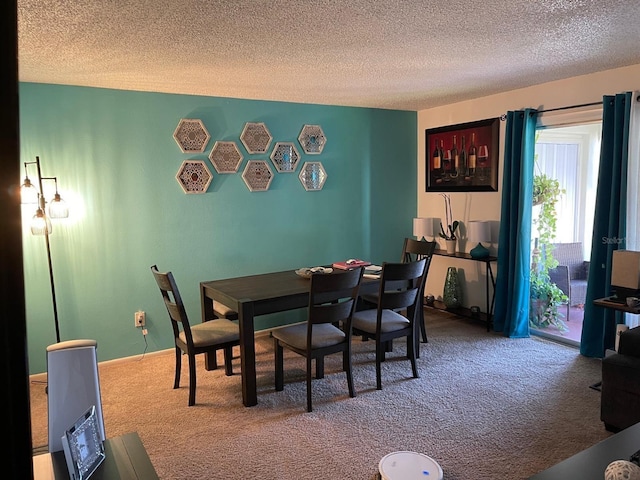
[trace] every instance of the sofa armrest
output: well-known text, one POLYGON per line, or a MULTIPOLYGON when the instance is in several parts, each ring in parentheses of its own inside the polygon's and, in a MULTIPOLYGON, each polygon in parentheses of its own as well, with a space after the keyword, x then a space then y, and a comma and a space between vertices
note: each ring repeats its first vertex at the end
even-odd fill
POLYGON ((621 355, 625 355, 640 358, 640 327, 636 327, 622 332, 621 331, 618 348, 618 353, 621 355))

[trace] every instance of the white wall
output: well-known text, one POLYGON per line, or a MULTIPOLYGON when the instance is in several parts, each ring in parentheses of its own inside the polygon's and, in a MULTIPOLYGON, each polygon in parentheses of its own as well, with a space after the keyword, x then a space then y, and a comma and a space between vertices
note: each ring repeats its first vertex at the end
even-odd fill
MULTIPOLYGON (((508 111, 529 108, 543 110, 602 101, 603 96, 629 91, 640 90, 640 64, 631 66, 548 83, 422 111, 418 112, 417 205, 417 217, 444 218, 444 205, 442 197, 437 193, 425 193, 425 130, 438 127, 499 117, 508 111)), ((450 193, 453 218, 465 223, 471 220, 492 220, 492 236, 491 255, 497 255, 497 243, 500 215, 505 122, 500 122, 499 192, 450 193)), ((463 306, 479 305, 485 311, 485 288, 484 265, 478 262, 434 256, 424 294, 442 295, 447 266, 453 266, 463 271, 463 306)), ((459 250, 467 252, 474 246, 463 244, 459 250)), ((494 275, 497 268, 494 263, 494 275)))

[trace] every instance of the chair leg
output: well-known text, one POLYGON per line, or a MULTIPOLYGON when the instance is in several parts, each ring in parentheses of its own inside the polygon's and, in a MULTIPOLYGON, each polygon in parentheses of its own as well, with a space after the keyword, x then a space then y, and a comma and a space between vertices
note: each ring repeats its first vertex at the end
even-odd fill
POLYGON ((188 355, 189 371, 189 401, 188 405, 192 407, 195 403, 196 391, 196 373, 195 356, 191 354, 188 355))
POLYGON ((317 357, 315 361, 316 371, 316 378, 319 379, 324 378, 324 357, 320 356, 322 357, 317 357))
POLYGON ((224 347, 224 355, 225 371, 225 375, 228 376, 232 376, 233 374, 232 359, 233 357, 232 348, 233 347, 229 346, 228 347, 224 347))
MULTIPOLYGON (((311 367, 312 360, 311 355, 307 355, 306 360, 306 373, 307 395, 307 411, 312 413, 312 377, 311 373, 312 365, 311 367)), ((316 359, 316 367, 318 364, 318 360, 322 361, 322 357, 316 359)))
POLYGON ((214 370, 218 368, 217 357, 217 351, 213 351, 215 352, 208 352, 204 354, 206 359, 206 366, 207 370, 214 370))
POLYGON ((181 373, 181 363, 182 351, 177 347, 175 347, 176 363, 175 372, 174 383, 174 387, 172 388, 176 389, 179 388, 180 379, 181 373))
POLYGON ((415 340, 415 336, 410 334, 407 338, 407 354, 411 362, 413 377, 418 378, 419 377, 417 369, 416 359, 415 340))
POLYGON ((422 337, 422 343, 428 343, 428 339, 426 331, 426 325, 424 315, 424 307, 422 307, 418 313, 418 316, 420 324, 420 329, 422 337))
POLYGON ((282 391, 284 386, 284 378, 283 355, 283 347, 279 343, 277 339, 274 339, 275 365, 275 391, 282 391))
POLYGON ((384 360, 385 355, 386 343, 382 343, 378 340, 376 340, 376 386, 377 390, 382 390, 381 375, 381 365, 384 360))
POLYGON ((353 383, 352 368, 351 354, 350 350, 345 350, 343 353, 343 368, 346 373, 349 392, 351 398, 355 397, 356 395, 353 383))

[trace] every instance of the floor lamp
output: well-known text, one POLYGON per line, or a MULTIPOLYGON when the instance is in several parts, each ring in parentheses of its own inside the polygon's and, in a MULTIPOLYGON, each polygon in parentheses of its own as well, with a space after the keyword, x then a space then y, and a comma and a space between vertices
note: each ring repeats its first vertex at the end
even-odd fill
POLYGON ((59 195, 57 185, 57 177, 43 177, 41 173, 40 160, 38 156, 34 162, 24 162, 25 174, 25 179, 21 187, 21 204, 37 204, 36 212, 32 218, 30 227, 32 235, 44 235, 46 247, 51 289, 56 336, 56 341, 60 343, 60 336, 55 287, 51 255, 49 236, 52 232, 52 225, 50 219, 67 218, 69 214, 68 208, 66 204, 59 195), (43 180, 53 180, 55 183, 55 194, 53 199, 49 203, 48 216, 46 212, 46 201, 43 192, 43 180), (38 187, 34 186, 28 176, 28 165, 33 165, 35 164, 37 168, 38 187))

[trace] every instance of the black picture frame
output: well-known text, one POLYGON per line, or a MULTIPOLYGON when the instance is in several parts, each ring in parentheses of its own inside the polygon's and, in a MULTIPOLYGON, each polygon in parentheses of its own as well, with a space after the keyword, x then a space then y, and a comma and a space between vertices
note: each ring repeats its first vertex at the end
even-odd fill
POLYGON ((493 118, 484 120, 434 128, 425 130, 425 152, 426 192, 498 192, 498 173, 500 118, 493 118), (475 165, 472 165, 472 157, 469 153, 475 146, 475 165), (458 164, 455 169, 455 160, 451 155, 457 150, 458 164), (486 147, 485 155, 481 156, 481 147, 486 147), (464 158, 461 154, 464 142, 464 158))

